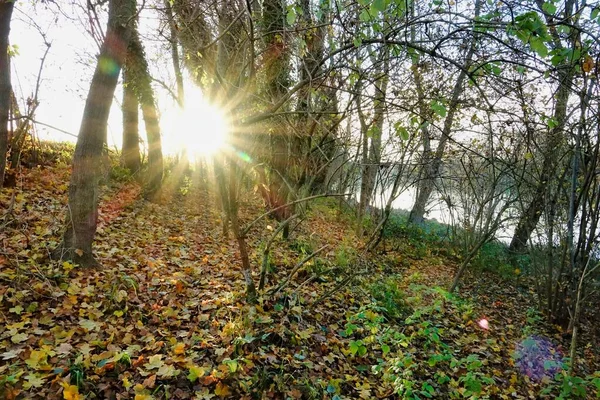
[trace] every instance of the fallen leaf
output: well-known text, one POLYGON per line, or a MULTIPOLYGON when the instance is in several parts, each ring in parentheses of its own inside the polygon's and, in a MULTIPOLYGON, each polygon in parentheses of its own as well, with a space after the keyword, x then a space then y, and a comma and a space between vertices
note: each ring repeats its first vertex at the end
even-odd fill
POLYGON ((148 361, 144 366, 147 370, 153 369, 157 369, 163 366, 164 362, 162 361, 163 355, 159 354, 149 357, 148 361))
POLYGON ((229 387, 221 382, 219 382, 216 387, 215 390, 215 394, 220 397, 223 398, 228 396, 231 395, 231 392, 229 387))
POLYGON ((24 333, 19 333, 14 335, 11 338, 11 342, 16 344, 19 343, 26 341, 28 338, 30 336, 24 333))
POLYGON ((185 353, 185 343, 177 343, 173 348, 174 353, 177 355, 181 355, 185 353))

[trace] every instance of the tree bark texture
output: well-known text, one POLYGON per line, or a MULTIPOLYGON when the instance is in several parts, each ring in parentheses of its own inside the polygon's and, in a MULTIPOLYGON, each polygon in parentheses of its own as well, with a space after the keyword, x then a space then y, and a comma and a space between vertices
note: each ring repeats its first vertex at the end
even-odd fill
MULTIPOLYGON (((568 102, 575 70, 572 59, 567 58, 558 68, 558 75, 559 79, 553 118, 556 124, 553 128, 549 129, 546 139, 542 156, 543 160, 540 178, 534 190, 534 195, 529 203, 522 212, 509 247, 512 252, 519 253, 524 250, 530 237, 538 222, 548 200, 548 185, 554 174, 560 154, 558 150, 564 141, 563 132, 568 118, 567 113, 568 102)), ((551 35, 554 49, 565 50, 560 37, 556 29, 552 27, 552 17, 544 13, 547 22, 550 27, 549 31, 551 35)), ((567 0, 564 5, 565 20, 571 20, 573 16, 575 1, 567 0)), ((573 50, 577 45, 578 29, 571 29, 569 42, 573 50)), ((537 7, 543 11, 544 1, 536 0, 537 7)))
POLYGON ((67 217, 67 227, 58 256, 72 260, 84 266, 93 266, 97 264, 92 254, 92 243, 96 232, 98 211, 98 183, 101 173, 100 164, 106 134, 108 117, 120 71, 125 60, 130 33, 131 22, 136 9, 135 0, 111 0, 109 4, 109 14, 107 34, 102 46, 86 102, 73 160, 73 169, 69 189, 69 207, 67 217))
POLYGON ((137 99, 133 84, 128 77, 128 72, 124 69, 123 78, 123 102, 122 106, 123 120, 123 132, 122 159, 123 165, 133 173, 138 172, 141 166, 139 135, 139 103, 137 99))
POLYGON ((387 87, 389 80, 389 51, 387 47, 380 50, 378 61, 379 65, 375 84, 374 109, 372 121, 368 124, 364 121, 365 117, 360 111, 363 156, 362 157, 362 166, 360 200, 358 214, 358 227, 357 234, 362 236, 362 221, 367 209, 371 202, 381 161, 382 134, 386 104, 387 87))
POLYGON ((553 118, 558 123, 555 127, 549 131, 544 151, 541 175, 530 203, 526 207, 521 215, 509 247, 510 251, 517 253, 522 252, 525 248, 530 237, 537 225, 546 204, 548 189, 547 185, 554 175, 560 154, 557 150, 561 147, 564 137, 563 133, 567 118, 567 109, 573 76, 573 67, 569 65, 569 69, 559 74, 560 78, 559 88, 556 97, 556 104, 553 118))
POLYGON ((177 99, 180 107, 184 107, 184 95, 183 76, 180 63, 180 59, 178 47, 178 43, 177 26, 175 21, 171 4, 171 0, 164 0, 165 10, 166 12, 170 30, 170 36, 172 60, 174 69, 177 87, 177 99))
POLYGON ((12 87, 11 89, 10 62, 8 52, 10 25, 14 5, 13 1, 0 0, 0 188, 2 188, 6 165, 6 160, 8 148, 8 122, 11 99, 12 87))
POLYGON ((161 187, 163 172, 163 160, 160 128, 157 108, 145 53, 136 28, 133 28, 128 48, 127 69, 128 78, 132 85, 142 109, 142 114, 146 129, 148 148, 148 169, 144 194, 146 198, 152 198, 161 187))

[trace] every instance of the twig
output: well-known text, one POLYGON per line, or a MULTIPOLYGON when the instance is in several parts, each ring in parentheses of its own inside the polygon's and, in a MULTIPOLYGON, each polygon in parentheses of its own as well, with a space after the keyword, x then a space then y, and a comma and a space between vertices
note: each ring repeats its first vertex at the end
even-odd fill
POLYGON ((248 233, 252 226, 262 219, 279 210, 286 207, 296 204, 311 200, 318 198, 327 197, 337 197, 342 196, 344 197, 350 195, 349 193, 345 193, 341 194, 323 194, 315 195, 293 201, 270 210, 261 215, 247 225, 247 226, 243 231, 242 229, 241 235, 244 236, 248 233))
POLYGON ((261 270, 259 285, 258 289, 262 290, 264 287, 268 265, 268 258, 271 246, 275 238, 290 222, 290 221, 298 216, 296 213, 284 221, 280 223, 279 227, 277 228, 269 239, 267 243, 263 252, 263 260, 261 270))
POLYGON ((25 119, 26 119, 35 124, 37 124, 53 129, 57 131, 76 138, 79 136, 77 135, 72 133, 56 127, 46 123, 37 120, 32 117, 25 115, 18 117, 12 119, 12 120, 25 119))
POLYGON ((297 271, 306 263, 313 258, 318 254, 330 246, 326 244, 311 254, 306 257, 295 266, 294 267, 289 275, 275 290, 271 291, 271 296, 276 294, 287 286, 297 271))
POLYGON ((323 294, 308 307, 312 308, 319 304, 322 301, 332 295, 347 284, 348 283, 355 278, 356 274, 349 274, 348 276, 337 285, 333 288, 327 292, 323 294))

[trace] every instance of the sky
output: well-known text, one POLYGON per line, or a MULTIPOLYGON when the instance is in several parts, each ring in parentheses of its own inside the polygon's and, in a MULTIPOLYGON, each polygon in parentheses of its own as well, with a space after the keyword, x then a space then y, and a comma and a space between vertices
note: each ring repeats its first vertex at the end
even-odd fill
MULTIPOLYGON (((75 142, 83 113, 85 101, 95 66, 99 47, 87 31, 89 27, 81 9, 66 5, 60 11, 54 6, 49 7, 38 2, 21 0, 17 2, 11 26, 10 44, 18 46, 18 55, 12 59, 12 73, 13 87, 23 111, 27 97, 34 92, 40 69, 40 63, 46 49, 45 41, 51 44, 41 75, 39 94, 40 104, 35 116, 36 120, 59 129, 59 130, 36 124, 36 136, 43 140, 75 142)), ((226 129, 218 115, 218 110, 208 107, 200 91, 187 78, 186 91, 186 111, 181 111, 165 89, 155 86, 161 120, 164 153, 173 155, 183 148, 198 152, 214 150, 220 143, 215 131, 226 129)), ((165 40, 155 40, 160 23, 158 12, 153 10, 144 10, 140 15, 140 32, 145 46, 153 76, 174 87, 174 78, 169 50, 165 40)), ((122 90, 118 84, 108 123, 109 148, 120 149, 122 141, 122 118, 120 109, 122 90)), ((403 193, 394 203, 394 207, 410 209, 414 200, 414 188, 403 193)), ((450 218, 443 207, 434 206, 428 217, 443 220, 450 218)), ((144 124, 140 122, 140 134, 145 137, 144 124)))
MULTIPOLYGON (((18 56, 12 60, 13 86, 23 110, 26 97, 33 93, 39 72, 41 59, 46 49, 41 31, 51 45, 43 68, 39 96, 40 104, 36 114, 36 120, 71 133, 71 135, 38 124, 35 131, 40 139, 75 142, 80 125, 88 89, 94 71, 98 47, 90 34, 86 32, 85 19, 69 18, 53 9, 40 4, 35 5, 29 2, 19 1, 13 16, 10 39, 11 44, 18 46, 18 56), (38 27, 33 27, 33 20, 38 27)), ((163 137, 163 145, 166 154, 173 154, 183 147, 204 145, 188 132, 190 125, 198 127, 198 115, 203 114, 205 118, 214 118, 215 112, 205 105, 201 91, 188 81, 186 87, 186 103, 189 109, 184 114, 162 88, 156 87, 163 137)), ((158 41, 144 40, 153 75, 174 86, 171 59, 164 59, 164 54, 171 55, 158 41)), ((118 84, 108 123, 108 134, 109 146, 118 149, 121 145, 122 120, 120 108, 122 91, 118 84)), ((158 14, 150 9, 140 14, 140 32, 142 37, 158 29, 158 14)), ((394 202, 394 206, 409 209, 413 202, 414 190, 407 190, 394 202)), ((429 216, 443 220, 447 218, 442 209, 434 208, 429 216)), ((67 6, 63 11, 70 16, 83 13, 67 6)), ((220 121, 213 121, 210 125, 218 126, 220 121)), ((139 132, 144 135, 142 122, 139 132)))
MULTIPOLYGON (((25 109, 25 100, 34 93, 42 58, 46 48, 42 34, 46 34, 46 39, 51 45, 41 75, 39 97, 40 103, 36 115, 36 119, 47 124, 52 125, 76 135, 81 121, 86 93, 93 70, 90 50, 95 46, 92 40, 88 37, 72 22, 63 17, 56 21, 53 13, 41 6, 37 6, 37 16, 32 11, 34 7, 31 3, 19 1, 16 5, 11 25, 10 40, 11 45, 18 46, 18 55, 13 58, 11 71, 13 88, 18 99, 21 110, 25 109), (40 31, 31 24, 35 21, 40 31)), ((75 138, 38 125, 37 132, 41 139, 47 139, 75 141, 75 138)))
MULTIPOLYGON (((99 50, 90 33, 86 32, 89 27, 81 9, 65 4, 60 12, 55 6, 49 7, 38 2, 18 1, 13 16, 10 35, 10 44, 18 47, 18 55, 12 59, 11 71, 13 87, 21 110, 25 109, 26 99, 34 93, 40 69, 41 60, 46 50, 45 40, 51 44, 42 70, 38 97, 40 102, 34 119, 67 132, 72 135, 41 125, 36 125, 36 135, 43 140, 66 141, 75 142, 79 129, 87 95, 99 50)), ((205 128, 221 129, 218 115, 208 107, 199 89, 188 83, 186 87, 186 112, 181 111, 175 101, 158 85, 154 86, 161 118, 164 152, 172 155, 192 141, 198 146, 214 146, 207 137, 213 137, 205 128), (194 129, 205 129, 196 131, 190 130, 192 117, 197 119, 200 114, 210 120, 200 128, 195 122, 194 129)), ((174 87, 174 81, 170 56, 166 42, 153 39, 160 23, 158 12, 153 10, 144 10, 140 15, 140 30, 151 67, 151 75, 174 87), (145 35, 151 39, 144 40, 145 35)), ((120 108, 122 96, 122 89, 120 83, 116 90, 108 124, 109 147, 119 149, 122 142, 122 120, 120 108)), ((140 135, 145 136, 143 124, 140 120, 140 135)))

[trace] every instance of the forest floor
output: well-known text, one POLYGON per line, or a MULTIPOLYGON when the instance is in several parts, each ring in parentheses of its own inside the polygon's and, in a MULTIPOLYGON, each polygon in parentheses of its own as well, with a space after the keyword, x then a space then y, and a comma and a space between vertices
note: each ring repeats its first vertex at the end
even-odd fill
MULTIPOLYGON (((158 202, 143 201, 137 183, 123 180, 103 186, 95 251, 102 268, 85 270, 68 262, 49 261, 48 253, 57 246, 63 229, 69 173, 66 163, 20 171, 15 187, 0 192, 0 398, 201 399, 292 399, 477 398, 530 399, 543 397, 556 398, 561 382, 552 380, 568 351, 568 339, 555 328, 544 325, 534 309, 536 299, 525 278, 506 279, 490 273, 468 273, 457 297, 444 292, 456 269, 456 261, 445 248, 417 248, 406 237, 387 244, 385 254, 365 256, 360 253, 362 241, 355 236, 352 215, 335 209, 337 201, 323 200, 309 206, 306 218, 287 241, 277 237, 271 251, 268 284, 257 306, 246 305, 237 242, 224 236, 215 197, 198 188, 197 182, 170 180, 158 202), (271 294, 298 262, 325 244, 329 247, 301 267, 286 288, 271 294)), ((254 225, 248 236, 256 281, 263 256, 264 245, 278 223, 267 218, 254 225)), ((584 331, 578 369, 588 376, 600 368, 599 348, 584 331)), ((258 196, 246 195, 240 209, 242 223, 246 225, 265 210, 258 196)), ((586 389, 590 399, 598 392, 589 382, 586 389)))

